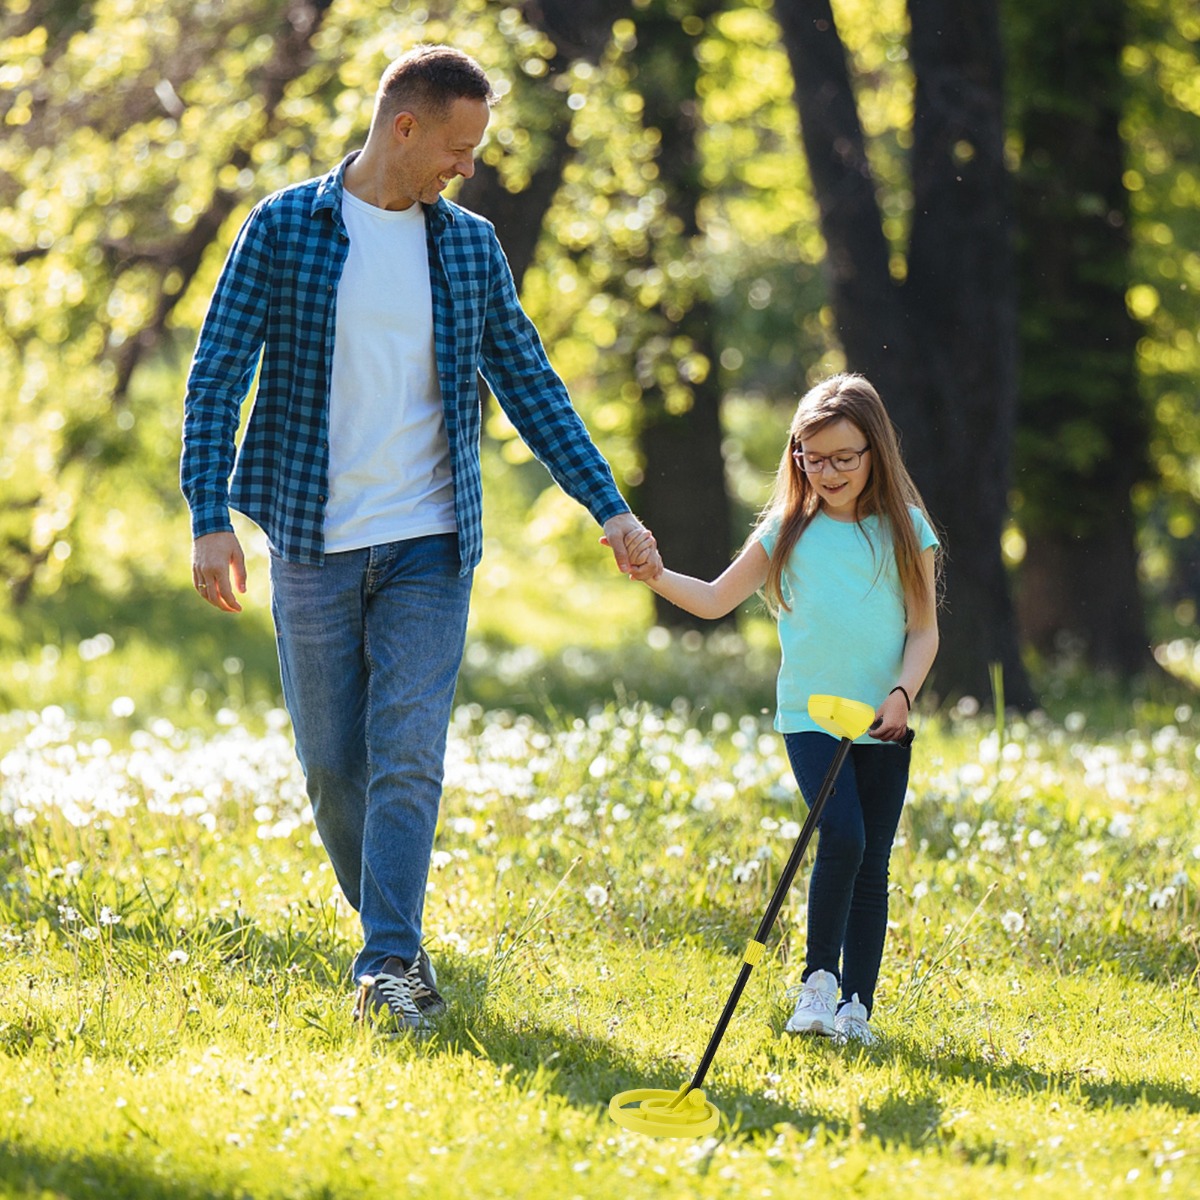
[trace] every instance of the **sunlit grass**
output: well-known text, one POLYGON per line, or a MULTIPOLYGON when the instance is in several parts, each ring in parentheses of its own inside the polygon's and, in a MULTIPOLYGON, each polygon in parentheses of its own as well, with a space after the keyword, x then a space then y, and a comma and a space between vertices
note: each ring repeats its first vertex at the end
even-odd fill
POLYGON ((713 1140, 659 1143, 618 1129, 604 1112, 610 1095, 633 1085, 675 1087, 692 1073, 803 814, 779 739, 764 718, 612 706, 554 722, 468 704, 457 710, 449 749, 447 794, 427 899, 426 931, 452 1010, 435 1039, 387 1041, 359 1031, 349 1018, 354 926, 316 842, 283 714, 265 709, 254 732, 232 723, 195 734, 164 719, 80 725, 62 708, 10 714, 1 726, 0 1194, 139 1196, 527 1195, 534 1171, 539 1195, 790 1195, 803 1186, 876 1197, 1034 1195, 1188 1196, 1200 1185, 1197 886, 1200 843, 1193 816, 1198 720, 1182 709, 1172 723, 1107 739, 1089 736, 1084 718, 1008 722, 1001 741, 991 720, 957 714, 922 725, 911 795, 893 862, 891 929, 875 1019, 883 1041, 867 1051, 781 1037, 802 948, 805 890, 798 884, 708 1077, 709 1092, 728 1120, 713 1140))

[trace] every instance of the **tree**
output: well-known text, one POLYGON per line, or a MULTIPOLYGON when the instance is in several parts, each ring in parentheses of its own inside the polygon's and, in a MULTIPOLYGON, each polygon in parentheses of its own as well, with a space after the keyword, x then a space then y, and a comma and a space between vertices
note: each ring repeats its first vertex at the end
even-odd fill
POLYGON ((5 49, 30 86, 8 89, 0 109, 14 131, 0 158, 0 179, 13 212, 0 247, 7 273, 6 358, 22 380, 13 417, 29 460, 20 474, 0 471, 8 484, 0 566, 15 606, 27 601, 40 574, 65 563, 73 551, 71 533, 96 468, 110 469, 131 453, 129 389, 134 370, 163 344, 174 311, 200 269, 206 252, 253 182, 254 151, 265 141, 286 136, 288 121, 281 111, 287 89, 312 63, 312 44, 332 0, 283 0, 259 11, 273 33, 224 59, 241 65, 241 86, 254 105, 230 97, 223 112, 209 112, 212 61, 233 43, 246 13, 234 7, 204 14, 180 4, 151 21, 115 19, 80 29, 74 21, 59 25, 60 8, 49 2, 28 32, 8 38, 5 49), (196 155, 199 170, 187 170, 188 151, 196 155))
POLYGON ((1120 63, 1127 41, 1126 0, 1102 0, 1085 8, 1065 7, 1050 0, 1022 0, 1009 24, 1014 80, 1013 123, 1022 147, 1017 179, 1020 249, 1022 363, 1016 473, 1017 517, 1026 542, 1017 595, 1022 636, 1046 656, 1071 645, 1081 650, 1091 665, 1129 676, 1152 665, 1139 586, 1137 537, 1132 491, 1150 476, 1148 415, 1138 391, 1135 350, 1139 332, 1125 301, 1131 282, 1131 231, 1121 121, 1127 94, 1120 63))
POLYGON ((1001 553, 1015 418, 1017 344, 1010 185, 1005 166, 1003 76, 998 15, 995 0, 910 0, 908 52, 914 85, 910 156, 912 215, 906 255, 897 255, 885 234, 846 56, 828 0, 776 0, 775 8, 792 68, 805 151, 819 205, 837 328, 848 365, 876 381, 902 434, 907 461, 946 538, 948 563, 942 645, 934 680, 938 692, 988 695, 990 662, 1003 667, 1007 698, 1018 706, 1032 704, 1033 696, 1018 650, 1014 614, 1001 553))
MULTIPOLYGON (((644 472, 635 496, 643 517, 667 547, 675 569, 704 578, 713 578, 728 566, 732 534, 723 458, 717 335, 712 293, 701 273, 686 269, 696 258, 693 246, 703 239, 697 212, 704 193, 701 174, 698 40, 719 5, 701 2, 683 6, 664 0, 650 0, 636 15, 637 37, 630 52, 631 84, 642 95, 642 123, 658 144, 656 181, 662 192, 664 241, 648 246, 639 269, 660 272, 671 282, 642 313, 644 333, 636 350, 635 373, 641 392, 639 428, 644 472), (666 257, 675 256, 675 271, 666 257)), ((681 627, 711 626, 656 596, 656 612, 660 623, 681 627)))

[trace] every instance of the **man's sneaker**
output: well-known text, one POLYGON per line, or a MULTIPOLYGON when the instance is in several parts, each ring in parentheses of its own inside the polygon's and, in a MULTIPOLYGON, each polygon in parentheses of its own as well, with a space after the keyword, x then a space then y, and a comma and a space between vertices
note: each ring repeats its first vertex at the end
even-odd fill
POLYGON ((799 990, 799 997, 792 1015, 785 1026, 785 1032, 796 1034, 811 1033, 831 1037, 835 1035, 835 1024, 838 984, 836 979, 829 971, 817 970, 810 974, 799 990))
POLYGON ((362 976, 354 1017, 356 1021, 370 1022, 384 1032, 395 1033, 424 1030, 430 1027, 432 1021, 423 1014, 414 999, 403 960, 391 958, 376 976, 362 976))
POLYGON ((836 1036, 840 1042, 856 1041, 864 1045, 873 1045, 877 1040, 868 1023, 869 1018, 865 1006, 861 1004, 857 992, 850 1000, 842 1004, 837 1013, 835 1020, 836 1036))
MULTIPOLYGON (((432 1018, 442 1016, 447 1010, 446 1002, 438 990, 436 973, 423 945, 413 963, 405 972, 412 1000, 423 1017, 432 1018)), ((393 961, 399 964, 400 960, 388 960, 393 961)))

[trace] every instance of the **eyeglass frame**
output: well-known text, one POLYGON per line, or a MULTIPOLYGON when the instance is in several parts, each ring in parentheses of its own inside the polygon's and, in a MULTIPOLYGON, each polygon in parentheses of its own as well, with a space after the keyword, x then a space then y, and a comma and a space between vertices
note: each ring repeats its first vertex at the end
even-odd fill
POLYGON ((814 467, 806 464, 806 454, 801 448, 793 444, 792 453, 793 460, 803 473, 811 475, 821 475, 824 471, 826 464, 832 465, 835 472, 848 474, 858 469, 862 463, 862 456, 871 450, 870 444, 857 451, 847 451, 840 454, 811 456, 818 460, 818 465, 814 467), (857 459, 852 467, 839 467, 832 461, 838 457, 849 457, 853 456, 857 459))

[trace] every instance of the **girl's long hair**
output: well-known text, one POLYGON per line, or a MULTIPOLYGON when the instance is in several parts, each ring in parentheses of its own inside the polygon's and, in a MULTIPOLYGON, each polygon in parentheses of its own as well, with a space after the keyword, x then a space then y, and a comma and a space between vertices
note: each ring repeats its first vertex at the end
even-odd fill
POLYGON ((802 398, 793 419, 771 497, 757 523, 751 541, 766 524, 778 522, 778 530, 763 591, 771 614, 790 608, 783 595, 782 583, 785 566, 801 535, 819 512, 820 500, 814 486, 792 457, 803 441, 827 425, 843 419, 859 427, 870 449, 868 483, 857 500, 856 519, 877 515, 884 528, 889 528, 909 621, 931 599, 929 582, 921 566, 921 552, 910 510, 915 506, 929 519, 923 501, 902 460, 897 435, 875 388, 862 375, 843 373, 832 376, 812 388, 802 398))

